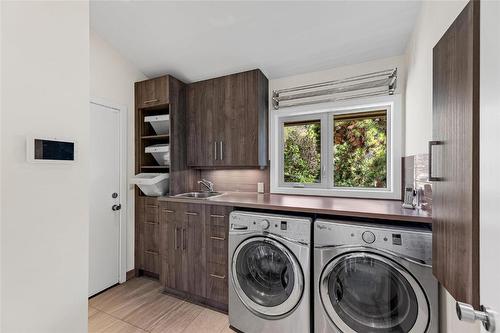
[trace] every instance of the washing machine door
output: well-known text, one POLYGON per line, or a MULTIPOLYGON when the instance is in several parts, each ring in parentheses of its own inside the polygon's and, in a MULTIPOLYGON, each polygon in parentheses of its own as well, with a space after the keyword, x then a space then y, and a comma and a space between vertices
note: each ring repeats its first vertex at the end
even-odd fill
POLYGON ((416 279, 403 267, 394 261, 384 256, 367 252, 358 252, 343 255, 336 257, 325 266, 320 281, 320 295, 324 308, 334 325, 345 333, 350 332, 391 333, 415 332, 424 333, 429 323, 429 307, 425 294, 416 279))
POLYGON ((232 280, 234 288, 239 298, 247 308, 261 317, 282 316, 293 310, 300 301, 304 287, 303 271, 292 252, 281 243, 273 239, 265 237, 256 237, 248 239, 240 244, 234 252, 232 262, 232 280))

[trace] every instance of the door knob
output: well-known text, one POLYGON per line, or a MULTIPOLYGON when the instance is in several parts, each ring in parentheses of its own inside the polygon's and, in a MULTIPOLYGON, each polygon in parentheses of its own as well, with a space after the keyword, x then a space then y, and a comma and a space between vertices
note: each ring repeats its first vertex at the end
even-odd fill
POLYGON ((115 211, 117 211, 121 209, 121 204, 116 205, 116 204, 112 206, 112 210, 115 211))
POLYGON ((486 330, 486 331, 491 332, 495 332, 495 326, 494 315, 490 309, 486 307, 482 306, 480 311, 475 310, 471 305, 464 303, 456 302, 456 310, 458 318, 462 321, 473 322, 477 320, 481 322, 486 330))

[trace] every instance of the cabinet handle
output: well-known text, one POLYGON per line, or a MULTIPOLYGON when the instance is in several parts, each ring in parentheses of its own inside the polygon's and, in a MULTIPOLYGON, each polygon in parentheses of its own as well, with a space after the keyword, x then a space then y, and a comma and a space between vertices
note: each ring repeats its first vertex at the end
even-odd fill
POLYGON ((154 255, 158 255, 158 252, 147 250, 143 251, 147 254, 154 255))
POLYGON ((222 241, 224 241, 227 239, 224 237, 211 236, 210 239, 222 241))
POLYGON ((167 209, 162 210, 167 213, 174 213, 174 211, 167 209))
POLYGON ((160 223, 155 222, 145 221, 144 223, 147 224, 152 225, 156 225, 160 223))
POLYGON ((223 215, 211 214, 210 217, 217 218, 225 218, 225 216, 223 215))
POLYGON ((179 249, 178 244, 178 232, 179 228, 177 227, 176 226, 174 233, 174 247, 176 250, 179 249))
POLYGON ((220 160, 221 160, 225 159, 223 157, 223 141, 220 141, 220 160))
POLYGON ((197 212, 185 212, 186 215, 195 216, 199 215, 198 214, 197 212))
POLYGON ((214 150, 215 160, 217 160, 217 142, 214 142, 214 150))
POLYGON ((186 250, 186 230, 184 227, 182 230, 182 240, 183 246, 182 244, 183 250, 186 250))
POLYGON ((443 145, 445 143, 442 141, 429 141, 429 147, 428 149, 429 151, 428 176, 429 181, 441 181, 444 179, 441 177, 434 177, 432 174, 432 155, 433 149, 432 151, 433 146, 439 145, 443 145))
POLYGON ((148 104, 160 101, 157 99, 150 99, 152 100, 148 100, 144 101, 144 104, 148 104))
POLYGON ((210 274, 211 277, 219 279, 225 279, 225 275, 222 275, 210 274))

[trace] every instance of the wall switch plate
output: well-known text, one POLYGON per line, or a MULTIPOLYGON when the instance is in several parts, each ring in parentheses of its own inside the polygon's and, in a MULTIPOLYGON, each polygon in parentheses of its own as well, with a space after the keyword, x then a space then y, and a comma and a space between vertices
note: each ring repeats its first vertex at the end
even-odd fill
POLYGON ((260 193, 264 193, 264 183, 262 182, 258 182, 257 185, 257 192, 260 193))

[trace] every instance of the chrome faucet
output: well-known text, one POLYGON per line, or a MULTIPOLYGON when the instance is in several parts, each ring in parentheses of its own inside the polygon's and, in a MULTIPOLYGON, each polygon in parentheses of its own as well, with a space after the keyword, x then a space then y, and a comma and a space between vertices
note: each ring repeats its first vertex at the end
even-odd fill
POLYGON ((201 179, 203 180, 198 181, 198 183, 206 188, 208 192, 214 192, 214 183, 207 180, 205 179, 201 179))

